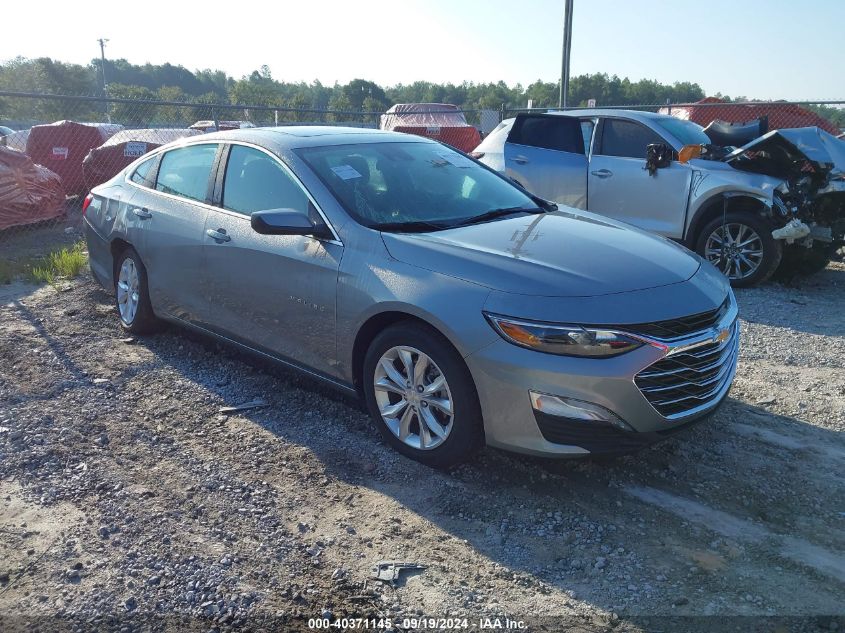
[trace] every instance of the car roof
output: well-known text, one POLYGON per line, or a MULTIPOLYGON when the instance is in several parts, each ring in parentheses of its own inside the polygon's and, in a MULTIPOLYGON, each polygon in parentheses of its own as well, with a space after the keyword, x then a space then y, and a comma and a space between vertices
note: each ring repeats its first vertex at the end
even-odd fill
POLYGON ((566 115, 579 117, 588 116, 622 117, 637 120, 659 119, 672 118, 670 115, 647 111, 627 109, 605 108, 586 108, 581 109, 562 111, 552 111, 548 114, 566 115))
POLYGON ((306 147, 363 143, 404 142, 435 142, 419 136, 373 129, 335 126, 279 126, 281 127, 249 128, 210 133, 190 138, 190 142, 215 141, 238 141, 252 143, 281 151, 306 147))
MULTIPOLYGON (((619 117, 642 121, 648 120, 672 118, 670 115, 646 111, 626 109, 606 108, 583 108, 563 111, 559 110, 549 110, 542 112, 535 112, 538 114, 544 114, 575 117, 593 117, 597 116, 612 117, 619 117)), ((515 119, 512 118, 505 121, 512 121, 515 119)))

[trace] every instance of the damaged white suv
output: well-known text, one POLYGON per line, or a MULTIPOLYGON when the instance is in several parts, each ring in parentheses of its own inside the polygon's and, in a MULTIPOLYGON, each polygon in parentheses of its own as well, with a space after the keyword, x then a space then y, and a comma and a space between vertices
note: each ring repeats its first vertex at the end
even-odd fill
POLYGON ((770 132, 739 148, 715 146, 698 124, 661 114, 629 110, 591 109, 578 111, 522 114, 502 122, 475 150, 472 155, 542 198, 605 215, 682 242, 714 264, 728 276, 734 286, 749 286, 766 280, 778 270, 785 274, 813 272, 824 267, 845 236, 845 142, 817 128, 782 129, 770 132))

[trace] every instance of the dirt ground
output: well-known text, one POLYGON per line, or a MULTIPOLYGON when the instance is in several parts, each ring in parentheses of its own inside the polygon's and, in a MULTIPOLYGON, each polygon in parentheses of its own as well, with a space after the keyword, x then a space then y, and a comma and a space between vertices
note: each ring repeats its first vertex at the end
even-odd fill
POLYGON ((479 630, 496 622, 547 631, 844 630, 845 613, 845 264, 836 263, 790 287, 774 284, 737 292, 742 320, 742 354, 732 395, 714 417, 662 445, 614 461, 545 461, 487 449, 471 463, 450 473, 436 472, 390 452, 357 404, 312 382, 177 329, 134 341, 121 333, 110 297, 87 277, 56 287, 0 286, 0 630, 317 630, 310 618, 372 617, 333 630, 479 630), (384 559, 423 565, 402 575, 395 587, 371 579, 371 567, 384 559), (227 416, 219 408, 263 397, 270 406, 227 416), (412 622, 424 616, 453 621, 412 622))

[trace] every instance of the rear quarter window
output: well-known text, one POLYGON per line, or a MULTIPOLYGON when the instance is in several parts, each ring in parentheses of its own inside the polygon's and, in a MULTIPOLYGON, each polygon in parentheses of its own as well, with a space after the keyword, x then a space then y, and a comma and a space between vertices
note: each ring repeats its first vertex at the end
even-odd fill
POLYGON ((581 122, 577 119, 555 115, 525 116, 519 115, 516 120, 508 138, 508 142, 521 145, 580 154, 584 154, 584 141, 581 129, 581 122))

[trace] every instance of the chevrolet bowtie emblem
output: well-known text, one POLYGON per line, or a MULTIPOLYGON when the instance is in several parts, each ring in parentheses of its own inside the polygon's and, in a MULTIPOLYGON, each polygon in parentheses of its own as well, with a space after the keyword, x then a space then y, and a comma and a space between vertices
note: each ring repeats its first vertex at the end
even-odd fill
POLYGON ((728 328, 721 330, 714 335, 713 342, 716 343, 722 343, 729 338, 730 332, 728 328))

